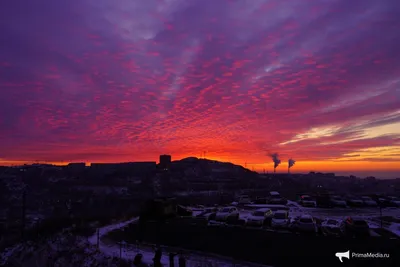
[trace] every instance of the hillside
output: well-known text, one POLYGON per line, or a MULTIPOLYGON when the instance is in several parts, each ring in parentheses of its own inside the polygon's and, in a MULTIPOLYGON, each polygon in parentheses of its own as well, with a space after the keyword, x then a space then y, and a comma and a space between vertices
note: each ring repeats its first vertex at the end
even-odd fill
POLYGON ((189 157, 177 161, 173 161, 170 168, 172 173, 179 173, 187 178, 192 177, 192 178, 199 177, 226 179, 247 178, 254 178, 258 177, 258 173, 257 173, 245 168, 242 166, 227 162, 222 162, 213 160, 205 159, 201 159, 194 157, 189 157))

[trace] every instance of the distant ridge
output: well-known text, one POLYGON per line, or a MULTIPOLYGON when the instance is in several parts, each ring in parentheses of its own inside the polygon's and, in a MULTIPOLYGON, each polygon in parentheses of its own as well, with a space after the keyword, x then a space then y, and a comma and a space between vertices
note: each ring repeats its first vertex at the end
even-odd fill
POLYGON ((180 160, 176 160, 172 162, 187 161, 195 161, 200 159, 196 157, 186 157, 188 158, 184 158, 180 160))
POLYGON ((239 165, 234 164, 230 162, 223 162, 215 160, 203 158, 192 157, 189 157, 178 160, 172 161, 171 166, 173 170, 173 168, 184 169, 197 169, 202 172, 217 173, 222 175, 241 176, 247 176, 258 177, 259 173, 256 172, 239 165))

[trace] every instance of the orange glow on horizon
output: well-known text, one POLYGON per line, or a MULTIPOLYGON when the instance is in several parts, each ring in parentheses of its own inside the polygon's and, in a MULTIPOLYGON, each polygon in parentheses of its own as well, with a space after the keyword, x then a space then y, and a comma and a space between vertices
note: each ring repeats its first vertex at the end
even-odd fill
MULTIPOLYGON (((397 162, 387 161, 378 162, 370 161, 347 161, 343 162, 333 161, 296 161, 296 164, 291 169, 291 173, 306 173, 311 171, 322 172, 400 172, 400 169, 397 162)), ((252 163, 250 162, 246 163, 246 160, 231 160, 227 157, 206 157, 206 159, 224 162, 228 162, 245 167, 250 170, 261 172, 265 171, 270 173, 273 172, 273 162, 259 163, 252 163)), ((61 166, 69 164, 68 162, 24 161, 0 161, 0 165, 5 166, 15 166, 27 164, 52 164, 61 166)), ((282 163, 277 167, 276 172, 279 173, 283 173, 287 172, 288 164, 283 160, 282 163)), ((129 162, 129 160, 104 160, 102 161, 94 161, 92 162, 104 163, 125 162, 129 162)), ((158 162, 158 157, 157 160, 151 160, 147 159, 139 160, 130 160, 131 161, 154 161, 158 162)), ((188 157, 196 157, 194 156, 184 156, 178 158, 181 159, 188 157)), ((86 162, 86 165, 89 166, 91 162, 86 162)), ((76 162, 84 162, 86 161, 73 161, 76 162)), ((178 160, 177 158, 173 159, 174 160, 178 160)))

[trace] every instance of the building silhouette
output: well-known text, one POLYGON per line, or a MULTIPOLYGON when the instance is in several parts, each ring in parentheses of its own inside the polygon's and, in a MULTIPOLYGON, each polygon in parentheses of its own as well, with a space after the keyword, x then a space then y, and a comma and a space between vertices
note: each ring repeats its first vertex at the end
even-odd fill
POLYGON ((160 169, 167 170, 170 168, 171 163, 171 159, 172 159, 171 155, 167 155, 163 154, 165 155, 160 155, 159 160, 159 165, 160 169))

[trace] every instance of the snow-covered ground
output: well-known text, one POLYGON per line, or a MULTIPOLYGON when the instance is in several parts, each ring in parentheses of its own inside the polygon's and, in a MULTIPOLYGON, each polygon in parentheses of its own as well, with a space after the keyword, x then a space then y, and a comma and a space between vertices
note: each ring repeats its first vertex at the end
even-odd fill
POLYGON ((399 237, 400 237, 400 223, 393 223, 393 225, 392 223, 390 227, 389 225, 389 230, 393 233, 399 237))
MULTIPOLYGON (((136 217, 125 221, 116 223, 102 227, 98 229, 99 233, 100 238, 101 237, 107 234, 112 231, 119 229, 121 229, 138 220, 138 217, 136 217)), ((97 235, 98 237, 97 231, 95 234, 88 239, 89 243, 93 245, 97 245, 97 235)))
MULTIPOLYGON (((138 246, 124 243, 123 245, 103 241, 103 237, 113 230, 121 229, 138 220, 136 217, 125 222, 122 222, 106 226, 99 229, 100 234, 100 239, 99 250, 107 256, 116 257, 120 257, 127 260, 133 260, 136 254, 141 253, 143 256, 143 261, 149 264, 151 263, 154 256, 154 251, 152 247, 148 246, 138 246)), ((218 267, 260 267, 266 265, 239 262, 235 260, 214 255, 203 254, 195 252, 184 252, 187 262, 187 267, 197 267, 201 266, 218 267)), ((169 266, 168 252, 177 252, 177 249, 163 247, 163 256, 160 262, 165 266, 169 266)), ((97 233, 88 239, 90 244, 97 246, 97 233)), ((175 266, 178 266, 178 256, 175 259, 175 266)))
POLYGON ((73 236, 71 233, 64 232, 57 235, 51 239, 43 240, 39 242, 31 242, 21 243, 7 249, 2 253, 0 255, 0 266, 40 267, 47 266, 76 266, 84 267, 101 266, 115 267, 119 266, 119 262, 117 258, 108 257, 89 244, 86 238, 73 236))
MULTIPOLYGON (((143 260, 147 263, 151 264, 154 253, 152 246, 143 246, 127 245, 121 246, 101 238, 111 231, 123 228, 129 224, 135 222, 138 218, 134 218, 130 220, 106 226, 99 229, 100 237, 100 241, 99 249, 97 249, 97 234, 87 238, 75 236, 67 229, 61 232, 50 239, 43 240, 39 242, 33 242, 21 243, 7 249, 0 255, 0 266, 7 266, 12 262, 13 266, 30 267, 41 267, 56 264, 53 266, 78 266, 83 267, 102 266, 115 267, 119 266, 119 256, 126 261, 132 261, 137 252, 143 254, 143 260)), ((240 267, 257 267, 266 266, 256 264, 239 262, 234 260, 214 255, 207 255, 194 252, 184 251, 188 267, 199 267, 203 266, 212 267, 229 267, 233 266, 240 267)), ((163 255, 161 261, 165 267, 169 266, 168 252, 178 252, 177 249, 162 247, 163 255)), ((176 257, 176 266, 178 266, 178 257, 176 257)))

